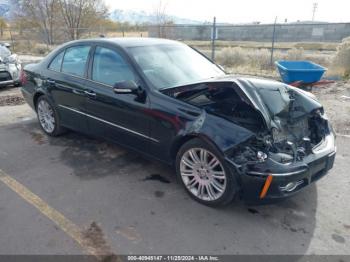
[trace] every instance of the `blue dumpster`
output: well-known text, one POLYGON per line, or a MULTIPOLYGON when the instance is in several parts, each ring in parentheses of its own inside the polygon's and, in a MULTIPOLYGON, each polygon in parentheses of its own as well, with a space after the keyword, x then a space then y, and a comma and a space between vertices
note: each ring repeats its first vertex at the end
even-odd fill
POLYGON ((284 83, 288 83, 287 84, 299 81, 301 81, 304 83, 312 83, 320 81, 324 73, 327 69, 321 66, 310 61, 290 61, 282 60, 280 61, 276 61, 275 63, 278 70, 284 83))

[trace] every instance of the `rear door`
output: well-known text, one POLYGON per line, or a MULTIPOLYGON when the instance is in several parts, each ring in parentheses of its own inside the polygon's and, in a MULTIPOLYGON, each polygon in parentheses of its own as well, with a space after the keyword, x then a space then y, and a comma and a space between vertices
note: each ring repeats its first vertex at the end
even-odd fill
POLYGON ((141 151, 147 153, 149 144, 152 140, 149 136, 149 117, 146 113, 150 105, 146 94, 144 99, 138 99, 135 94, 116 94, 113 87, 115 83, 125 81, 133 81, 137 83, 142 87, 143 85, 126 57, 119 49, 109 46, 96 46, 90 64, 90 74, 86 86, 93 93, 87 98, 86 105, 86 111, 89 115, 88 120, 89 127, 91 132, 96 134, 141 151))
POLYGON ((84 114, 84 105, 86 100, 86 96, 88 92, 85 87, 86 81, 88 60, 90 54, 91 46, 85 44, 83 45, 71 46, 60 53, 54 58, 48 68, 46 84, 57 107, 63 125, 76 130, 87 131, 88 129, 86 116, 84 114))

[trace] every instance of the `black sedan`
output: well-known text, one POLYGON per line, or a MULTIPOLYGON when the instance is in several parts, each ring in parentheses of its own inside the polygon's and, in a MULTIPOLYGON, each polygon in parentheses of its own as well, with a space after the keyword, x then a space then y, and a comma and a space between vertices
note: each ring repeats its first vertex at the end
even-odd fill
POLYGON ((309 93, 275 81, 233 77, 225 74, 223 70, 204 56, 186 45, 175 41, 146 38, 126 38, 122 39, 93 39, 70 42, 56 49, 38 64, 27 65, 21 75, 22 91, 27 102, 37 113, 39 122, 44 132, 50 136, 58 136, 68 129, 101 137, 142 153, 150 157, 175 166, 177 175, 189 194, 197 201, 212 206, 227 204, 236 197, 251 201, 265 201, 283 198, 292 195, 323 176, 333 165, 335 154, 335 136, 321 104, 309 93))

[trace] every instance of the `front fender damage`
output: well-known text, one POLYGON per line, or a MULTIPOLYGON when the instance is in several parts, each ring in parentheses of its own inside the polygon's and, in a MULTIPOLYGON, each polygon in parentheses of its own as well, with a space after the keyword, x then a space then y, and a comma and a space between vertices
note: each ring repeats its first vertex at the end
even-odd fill
POLYGON ((250 138, 254 137, 254 133, 231 122, 225 120, 217 116, 208 114, 204 111, 202 113, 193 123, 189 128, 189 133, 196 133, 206 137, 212 141, 220 150, 225 153, 230 150, 234 147, 249 139, 250 138))
POLYGON ((225 120, 217 116, 209 114, 203 111, 197 119, 192 122, 186 129, 185 133, 187 135, 200 137, 207 142, 218 148, 220 152, 223 152, 225 159, 235 166, 237 172, 241 173, 242 167, 242 163, 244 162, 244 158, 249 156, 249 157, 253 162, 253 159, 257 159, 257 155, 252 150, 249 146, 251 142, 255 140, 255 134, 251 131, 236 124, 225 120), (233 153, 243 150, 242 153, 241 163, 237 162, 237 164, 231 157, 233 153))

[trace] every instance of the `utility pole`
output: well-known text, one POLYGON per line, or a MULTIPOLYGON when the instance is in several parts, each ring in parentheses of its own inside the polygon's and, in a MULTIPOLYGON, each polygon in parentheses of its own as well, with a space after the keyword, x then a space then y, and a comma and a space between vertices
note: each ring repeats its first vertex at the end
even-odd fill
POLYGON ((276 25, 277 21, 277 17, 276 15, 275 20, 273 27, 273 31, 272 40, 271 53, 270 62, 271 68, 273 65, 273 57, 274 49, 275 39, 276 25))
POLYGON ((215 16, 213 20, 212 33, 212 37, 211 35, 212 39, 211 47, 212 49, 211 60, 214 61, 215 59, 215 41, 217 36, 216 35, 216 18, 215 16))
POLYGON ((318 7, 318 3, 316 2, 314 3, 313 4, 313 11, 312 20, 313 22, 315 18, 315 14, 316 12, 318 7))

